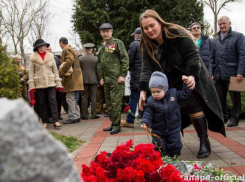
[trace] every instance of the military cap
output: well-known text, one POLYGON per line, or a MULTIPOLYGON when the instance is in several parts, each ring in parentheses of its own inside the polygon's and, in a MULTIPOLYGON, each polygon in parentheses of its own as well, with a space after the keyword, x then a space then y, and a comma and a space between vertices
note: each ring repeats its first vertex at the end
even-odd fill
POLYGON ((113 26, 109 23, 104 23, 100 25, 99 30, 108 29, 113 29, 113 26))
POLYGON ((135 34, 141 34, 141 28, 139 27, 135 29, 135 30, 131 35, 131 36, 135 34))
POLYGON ((88 49, 93 48, 95 45, 92 43, 88 43, 81 45, 84 47, 82 48, 88 49))

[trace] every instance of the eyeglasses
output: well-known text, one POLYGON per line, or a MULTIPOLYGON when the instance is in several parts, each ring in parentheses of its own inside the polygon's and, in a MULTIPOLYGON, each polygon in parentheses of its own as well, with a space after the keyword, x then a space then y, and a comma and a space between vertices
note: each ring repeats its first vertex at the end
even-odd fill
POLYGON ((193 27, 192 30, 196 30, 201 28, 199 27, 198 25, 197 27, 193 27))

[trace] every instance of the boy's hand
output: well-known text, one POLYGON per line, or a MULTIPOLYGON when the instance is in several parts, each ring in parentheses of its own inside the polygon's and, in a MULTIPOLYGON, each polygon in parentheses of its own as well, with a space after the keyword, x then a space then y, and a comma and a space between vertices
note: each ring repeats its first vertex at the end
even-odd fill
POLYGON ((141 128, 142 128, 146 130, 149 128, 145 125, 147 124, 141 124, 141 128))

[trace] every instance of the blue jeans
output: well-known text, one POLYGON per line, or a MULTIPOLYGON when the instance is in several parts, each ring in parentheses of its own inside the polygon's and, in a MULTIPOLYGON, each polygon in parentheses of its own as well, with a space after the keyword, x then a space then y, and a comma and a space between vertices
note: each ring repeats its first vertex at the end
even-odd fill
MULTIPOLYGON (((139 89, 131 89, 131 94, 129 100, 129 102, 130 108, 133 114, 135 115, 137 106, 139 99, 140 94, 138 90, 139 89)), ((134 116, 130 113, 127 114, 126 122, 132 124, 134 124, 135 116, 134 116)))

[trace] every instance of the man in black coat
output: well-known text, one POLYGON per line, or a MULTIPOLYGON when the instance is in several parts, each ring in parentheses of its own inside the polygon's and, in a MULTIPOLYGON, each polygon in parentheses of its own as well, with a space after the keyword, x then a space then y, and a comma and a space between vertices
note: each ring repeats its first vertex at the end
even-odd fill
MULTIPOLYGON (((138 101, 139 101, 139 88, 140 78, 142 63, 141 55, 140 50, 141 29, 140 27, 135 29, 134 33, 130 34, 134 36, 134 41, 130 44, 128 52, 129 60, 129 67, 131 79, 130 82, 130 86, 131 94, 129 100, 129 102, 130 108, 133 114, 135 115, 136 110, 138 101)), ((129 113, 127 116, 126 121, 122 120, 121 122, 121 126, 128 127, 134 127, 134 121, 135 117, 131 114, 129 113)))
POLYGON ((209 64, 209 58, 211 54, 212 48, 212 41, 208 38, 210 37, 201 34, 201 25, 197 22, 195 22, 190 25, 190 29, 191 33, 194 37, 195 44, 197 45, 198 49, 198 51, 199 55, 205 64, 208 70, 209 64))
POLYGON ((87 43, 82 46, 85 48, 85 56, 81 57, 79 61, 80 61, 80 66, 82 70, 83 76, 84 89, 82 92, 82 119, 88 119, 88 99, 92 100, 91 101, 91 111, 92 119, 96 119, 100 117, 96 115, 97 91, 97 87, 99 83, 99 77, 98 68, 97 63, 98 65, 98 59, 96 56, 92 55, 94 44, 90 43, 87 43))
MULTIPOLYGON (((218 34, 217 38, 214 39, 214 45, 210 59, 209 72, 212 79, 216 81, 216 89, 219 97, 223 112, 225 121, 228 121, 228 117, 226 111, 226 98, 229 85, 229 80, 231 76, 237 77, 237 81, 241 82, 245 73, 245 38, 243 34, 238 32, 232 31, 231 26, 231 22, 228 16, 223 16, 218 19, 218 23, 220 30, 218 34)), ((237 126, 239 122, 239 118, 241 113, 241 99, 240 92, 235 92, 229 91, 233 105, 231 112, 231 116, 230 121, 227 126, 230 127, 237 126)))

